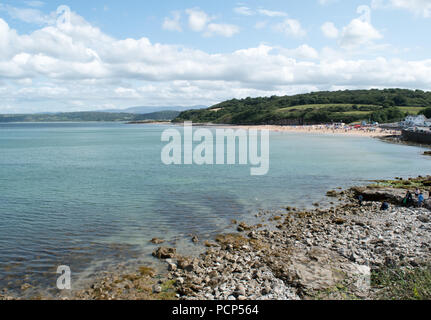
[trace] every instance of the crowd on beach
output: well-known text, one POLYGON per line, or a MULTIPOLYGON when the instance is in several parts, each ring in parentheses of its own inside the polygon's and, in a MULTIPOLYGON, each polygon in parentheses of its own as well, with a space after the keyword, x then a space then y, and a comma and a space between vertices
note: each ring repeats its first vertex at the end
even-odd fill
POLYGON ((287 126, 271 125, 263 126, 245 127, 248 129, 254 128, 260 130, 264 129, 277 132, 311 133, 322 134, 346 135, 359 136, 379 137, 386 136, 393 136, 402 134, 399 131, 386 129, 375 126, 369 126, 337 124, 326 124, 324 125, 315 125, 293 126, 287 126))
MULTIPOLYGON (((406 195, 402 202, 402 205, 409 207, 413 206, 415 203, 413 196, 413 194, 408 190, 406 193, 406 195)), ((415 193, 416 203, 417 207, 422 207, 424 204, 425 198, 423 192, 417 188, 416 189, 415 193)), ((428 199, 430 199, 430 195, 429 194, 428 199)))

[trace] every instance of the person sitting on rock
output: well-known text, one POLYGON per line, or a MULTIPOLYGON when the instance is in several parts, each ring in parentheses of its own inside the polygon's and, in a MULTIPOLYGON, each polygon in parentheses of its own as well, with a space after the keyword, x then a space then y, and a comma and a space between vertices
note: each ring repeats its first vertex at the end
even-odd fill
POLYGON ((410 207, 413 203, 413 197, 411 192, 409 191, 407 191, 405 198, 404 197, 402 204, 408 207, 410 207))
POLYGON ((385 211, 389 209, 389 203, 385 202, 383 202, 381 207, 380 209, 381 211, 385 211))
POLYGON ((358 199, 359 203, 359 206, 362 206, 363 205, 363 201, 364 199, 363 195, 359 195, 358 199))

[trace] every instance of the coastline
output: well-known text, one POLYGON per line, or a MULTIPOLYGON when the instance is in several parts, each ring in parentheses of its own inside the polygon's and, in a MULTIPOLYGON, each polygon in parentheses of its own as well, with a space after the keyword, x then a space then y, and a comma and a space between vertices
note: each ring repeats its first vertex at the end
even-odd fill
MULTIPOLYGON (((351 277, 368 276, 373 269, 389 265, 401 256, 385 253, 401 242, 405 249, 412 249, 407 265, 423 265, 421 258, 429 256, 430 247, 417 248, 414 243, 419 237, 417 231, 425 232, 426 241, 420 242, 421 246, 429 240, 429 222, 422 222, 429 219, 429 211, 425 209, 406 209, 396 205, 405 191, 398 192, 390 212, 390 220, 380 213, 379 206, 389 195, 378 195, 386 188, 370 188, 369 198, 363 207, 358 207, 355 193, 359 186, 343 191, 339 190, 328 192, 332 207, 324 209, 322 203, 314 205, 316 209, 302 209, 288 208, 282 210, 260 211, 254 217, 261 222, 256 225, 248 225, 242 222, 233 221, 239 233, 223 234, 208 242, 194 241, 197 246, 207 247, 207 252, 201 257, 185 257, 177 254, 175 248, 163 248, 154 253, 164 266, 161 270, 154 270, 147 266, 142 266, 133 272, 118 268, 97 277, 89 283, 87 289, 54 297, 34 297, 38 299, 129 300, 142 299, 148 300, 175 299, 274 299, 278 300, 295 299, 340 298, 339 296, 325 296, 328 287, 315 289, 310 283, 331 282, 330 290, 337 286, 333 280, 335 276, 330 279, 314 276, 312 271, 302 268, 313 261, 336 261, 338 267, 351 273, 351 277), (361 229, 374 231, 372 241, 361 248, 361 229), (340 237, 348 239, 357 236, 359 242, 336 243, 340 237), (403 231, 388 233, 386 223, 403 231), (304 280, 301 275, 292 275, 293 269, 309 275, 304 280), (366 251, 378 251, 375 258, 367 257, 366 251), (291 270, 280 271, 279 267, 290 264, 291 270), (407 228, 411 224, 417 229, 414 234, 407 228), (388 238, 387 243, 383 246, 380 237, 388 238), (252 280, 256 280, 249 290, 247 283, 252 280), (358 246, 358 252, 349 251, 353 246, 358 246), (406 214, 413 217, 413 220, 405 220, 406 214), (255 260, 260 261, 256 265, 247 263, 255 260), (288 260, 293 256, 300 260, 288 260), (336 199, 342 203, 335 206, 336 199), (213 276, 219 280, 211 282, 213 276), (312 290, 302 288, 312 286, 312 290), (289 252, 288 258, 283 252, 289 252), (330 239, 324 237, 330 234, 330 239)), ((351 297, 366 299, 372 298, 371 293, 360 293, 349 287, 351 297)), ((15 299, 6 292, 0 292, 0 299, 15 299)), ((314 270, 318 276, 323 266, 319 265, 314 270)), ((426 177, 426 181, 431 183, 431 177, 426 177)))
MULTIPOLYGON (((257 225, 248 225, 244 222, 232 221, 238 232, 217 235, 214 240, 202 243, 196 238, 190 239, 197 245, 207 247, 206 252, 198 257, 186 257, 178 255, 175 248, 163 247, 163 239, 153 239, 160 247, 153 252, 153 257, 165 264, 164 271, 158 272, 146 266, 142 266, 133 273, 114 272, 106 274, 90 283, 87 289, 67 293, 53 299, 61 300, 264 300, 333 299, 378 299, 383 298, 387 288, 378 286, 373 278, 386 270, 413 270, 429 266, 431 255, 431 200, 426 201, 426 208, 404 207, 399 205, 407 189, 418 185, 426 191, 425 198, 431 191, 431 176, 407 180, 379 181, 372 185, 328 192, 326 196, 340 203, 324 210, 316 203, 316 209, 302 210, 291 207, 274 211, 259 211, 254 217, 260 221, 257 225), (381 212, 380 207, 382 200, 392 203, 389 210, 381 212), (357 200, 359 194, 365 198, 361 207, 357 200)), ((15 299, 3 292, 0 299, 15 299)))
MULTIPOLYGON (((262 219, 260 224, 249 226, 244 223, 238 223, 237 233, 218 235, 215 242, 210 244, 207 252, 198 259, 179 257, 171 257, 167 262, 171 271, 167 277, 175 282, 181 299, 190 300, 285 300, 308 299, 377 299, 384 298, 388 288, 378 286, 375 278, 386 270, 408 270, 412 268, 429 267, 431 252, 429 244, 431 237, 430 216, 431 201, 426 201, 426 208, 404 207, 399 206, 406 190, 381 186, 370 185, 366 187, 356 187, 340 192, 328 192, 328 196, 337 197, 343 202, 339 205, 328 209, 319 209, 303 211, 293 208, 274 212, 268 211, 261 212, 256 216, 262 219), (390 209, 386 211, 380 210, 382 200, 392 202, 390 209), (356 199, 358 195, 363 195, 365 201, 361 206, 356 199)), ((431 177, 403 181, 402 186, 413 185, 419 181, 431 182, 431 177)))
MULTIPOLYGON (((247 130, 255 129, 256 130, 268 130, 272 132, 289 133, 294 133, 315 134, 322 135, 345 136, 362 137, 381 138, 389 136, 401 136, 401 132, 397 130, 392 130, 381 128, 371 128, 363 127, 365 128, 344 127, 340 128, 331 126, 321 125, 291 126, 269 125, 240 125, 224 124, 202 123, 193 123, 193 126, 197 126, 216 128, 242 129, 247 130)), ((184 125, 181 123, 175 123, 171 122, 172 125, 180 126, 184 125)))

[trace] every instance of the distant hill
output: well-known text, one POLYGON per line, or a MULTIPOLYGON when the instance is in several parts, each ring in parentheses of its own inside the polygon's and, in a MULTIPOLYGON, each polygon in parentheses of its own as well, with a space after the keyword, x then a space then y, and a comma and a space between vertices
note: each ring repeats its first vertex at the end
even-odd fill
POLYGON ((153 120, 157 121, 161 121, 165 120, 165 121, 169 120, 169 121, 174 119, 180 115, 180 111, 158 111, 160 112, 156 112, 145 114, 136 114, 134 118, 136 119, 133 121, 153 120))
POLYGON ((147 114, 118 113, 104 112, 77 112, 65 113, 43 114, 14 114, 0 115, 0 122, 53 122, 69 122, 90 121, 109 122, 115 121, 122 122, 141 121, 145 120, 170 121, 176 117, 181 113, 178 111, 162 111, 160 112, 155 112, 147 114))
POLYGON ((333 122, 341 122, 350 123, 363 120, 377 121, 381 123, 399 121, 409 114, 416 114, 423 111, 427 107, 431 107, 431 92, 425 92, 420 90, 388 89, 381 90, 374 89, 370 90, 350 90, 331 92, 317 92, 281 97, 277 96, 256 98, 236 99, 226 101, 203 110, 189 110, 181 113, 173 122, 192 121, 196 123, 245 124, 269 124, 292 125, 315 124, 333 122))
POLYGON ((208 107, 199 105, 197 106, 189 106, 191 107, 180 106, 166 107, 168 106, 150 107, 143 106, 139 107, 132 107, 125 109, 114 109, 108 110, 94 111, 97 112, 121 113, 142 114, 146 114, 159 112, 164 111, 184 111, 194 109, 203 109, 208 107))

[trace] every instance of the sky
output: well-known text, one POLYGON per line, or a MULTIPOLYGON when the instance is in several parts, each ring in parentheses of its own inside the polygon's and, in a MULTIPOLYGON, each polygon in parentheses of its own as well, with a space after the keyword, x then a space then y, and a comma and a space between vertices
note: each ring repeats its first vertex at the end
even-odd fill
POLYGON ((212 105, 227 99, 279 95, 287 95, 324 90, 365 89, 372 88, 405 88, 431 90, 431 0, 306 0, 296 1, 274 0, 229 1, 165 0, 96 0, 60 0, 0 0, 0 113, 20 113, 122 109, 134 106, 177 106, 212 105))

